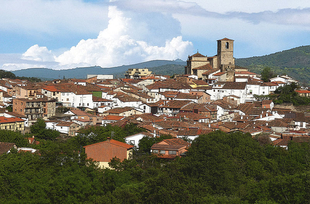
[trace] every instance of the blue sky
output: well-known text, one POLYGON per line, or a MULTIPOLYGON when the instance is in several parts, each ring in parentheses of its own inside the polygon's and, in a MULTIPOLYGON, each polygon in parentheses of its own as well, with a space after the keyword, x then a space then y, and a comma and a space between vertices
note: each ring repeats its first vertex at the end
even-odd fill
POLYGON ((300 46, 310 44, 310 0, 297 0, 293 1, 283 0, 223 0, 219 1, 199 0, 153 0, 149 1, 141 0, 41 0, 0 0, 0 65, 3 70, 15 70, 36 67, 45 67, 55 69, 65 69, 86 66, 98 65, 104 67, 110 67, 136 63, 156 59, 174 60, 179 58, 184 60, 198 50, 201 54, 212 56, 216 54, 216 40, 226 37, 235 40, 235 48, 234 57, 240 58, 265 55, 300 46))

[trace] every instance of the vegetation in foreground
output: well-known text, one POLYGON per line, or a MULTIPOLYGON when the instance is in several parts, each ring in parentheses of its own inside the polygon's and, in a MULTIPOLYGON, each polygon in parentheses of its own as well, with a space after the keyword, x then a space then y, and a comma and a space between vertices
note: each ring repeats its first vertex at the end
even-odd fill
MULTIPOLYGON (((176 159, 168 162, 141 151, 135 151, 132 160, 127 160, 120 162, 115 158, 111 163, 116 170, 98 169, 95 162, 86 159, 86 155, 80 151, 82 145, 104 140, 114 132, 114 139, 121 140, 123 136, 136 131, 140 131, 136 126, 132 125, 126 128, 114 127, 95 127, 91 130, 84 130, 83 136, 74 137, 67 140, 42 140, 39 146, 40 154, 22 153, 11 153, 0 156, 0 203, 7 203, 159 203, 278 203, 310 203, 309 189, 310 163, 310 143, 299 144, 291 142, 288 150, 260 143, 249 135, 238 132, 229 134, 219 131, 198 137, 189 149, 186 157, 176 159), (92 137, 84 137, 88 135, 92 137)), ((0 132, 0 138, 2 141, 4 132, 0 132)))

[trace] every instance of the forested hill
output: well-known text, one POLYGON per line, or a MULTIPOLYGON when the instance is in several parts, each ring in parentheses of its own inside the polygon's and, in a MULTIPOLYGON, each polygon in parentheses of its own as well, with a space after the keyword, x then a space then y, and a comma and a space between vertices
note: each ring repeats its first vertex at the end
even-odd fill
POLYGON ((277 74, 287 74, 296 79, 302 82, 309 83, 310 75, 310 46, 303 46, 283 51, 268 55, 257 57, 244 58, 236 59, 236 65, 243 67, 249 68, 250 71, 260 74, 264 67, 269 67, 277 74))
POLYGON ((32 68, 14 71, 13 72, 16 76, 23 77, 35 77, 47 79, 51 79, 74 78, 86 78, 88 74, 94 74, 113 75, 116 77, 124 77, 124 73, 129 69, 134 68, 148 68, 157 74, 161 74, 166 75, 164 74, 172 75, 174 71, 175 71, 181 74, 184 73, 184 67, 187 63, 183 61, 178 59, 173 61, 167 60, 154 60, 140 63, 109 68, 103 68, 99 66, 87 67, 76 68, 63 70, 56 70, 45 68, 32 68))

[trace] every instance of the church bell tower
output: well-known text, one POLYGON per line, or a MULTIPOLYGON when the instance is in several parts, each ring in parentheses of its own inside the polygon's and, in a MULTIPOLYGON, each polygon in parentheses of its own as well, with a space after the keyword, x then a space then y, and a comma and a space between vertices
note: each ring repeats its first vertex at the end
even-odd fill
POLYGON ((234 81, 234 80, 235 60, 233 56, 234 40, 229 39, 227 38, 223 38, 225 39, 218 40, 217 43, 217 50, 218 64, 218 68, 222 69, 221 70, 221 72, 225 72, 226 74, 226 81, 234 81))

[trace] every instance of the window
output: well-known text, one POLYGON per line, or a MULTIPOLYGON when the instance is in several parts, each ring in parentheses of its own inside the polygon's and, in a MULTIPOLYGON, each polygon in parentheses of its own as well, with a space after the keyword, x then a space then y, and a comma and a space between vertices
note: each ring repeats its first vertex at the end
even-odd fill
POLYGON ((67 98, 67 101, 69 101, 69 98, 67 98))
POLYGON ((158 154, 158 150, 152 150, 152 152, 158 154))
POLYGON ((89 103, 87 103, 87 106, 89 106, 89 103))
POLYGON ((176 155, 176 151, 169 151, 169 155, 176 155))
POLYGON ((164 150, 160 150, 160 154, 165 154, 167 152, 164 150))
POLYGON ((229 43, 227 41, 225 45, 226 49, 229 49, 229 43))

